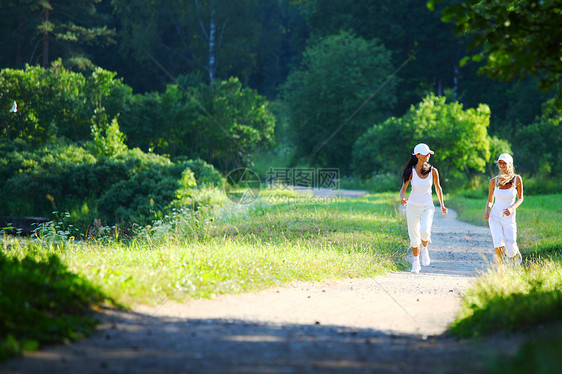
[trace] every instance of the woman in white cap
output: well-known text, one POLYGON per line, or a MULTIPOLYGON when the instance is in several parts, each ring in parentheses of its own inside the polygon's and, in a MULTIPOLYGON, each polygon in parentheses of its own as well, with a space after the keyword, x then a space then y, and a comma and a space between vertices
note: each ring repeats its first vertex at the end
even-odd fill
POLYGON ((507 153, 503 153, 498 157, 497 162, 499 174, 490 180, 488 199, 484 214, 484 219, 489 220, 489 224, 495 249, 496 257, 496 262, 500 265, 504 263, 504 255, 513 258, 517 257, 519 263, 521 260, 521 255, 518 248, 517 243, 516 208, 520 206, 523 201, 523 185, 522 178, 514 173, 513 159, 511 155, 507 153))
POLYGON ((432 221, 435 208, 432 196, 432 184, 434 184, 443 215, 447 214, 448 209, 444 206, 442 189, 440 183, 438 170, 428 163, 430 155, 435 153, 426 144, 422 143, 416 145, 409 160, 404 166, 402 172, 403 185, 400 191, 401 205, 406 206, 406 214, 408 226, 408 232, 413 253, 414 259, 411 271, 418 274, 422 265, 427 266, 430 264, 430 259, 427 246, 430 241, 432 221), (405 196, 408 185, 411 181, 411 190, 408 200, 405 196), (421 265, 420 264, 420 251, 421 253, 421 265))

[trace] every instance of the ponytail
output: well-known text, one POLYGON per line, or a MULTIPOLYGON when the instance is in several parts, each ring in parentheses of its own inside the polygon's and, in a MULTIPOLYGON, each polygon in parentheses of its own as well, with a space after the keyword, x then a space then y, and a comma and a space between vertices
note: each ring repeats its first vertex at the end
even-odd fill
POLYGON ((403 183, 404 183, 410 180, 412 171, 412 167, 413 167, 417 164, 418 160, 416 156, 417 155, 411 155, 410 159, 405 164, 402 169, 402 179, 403 183))

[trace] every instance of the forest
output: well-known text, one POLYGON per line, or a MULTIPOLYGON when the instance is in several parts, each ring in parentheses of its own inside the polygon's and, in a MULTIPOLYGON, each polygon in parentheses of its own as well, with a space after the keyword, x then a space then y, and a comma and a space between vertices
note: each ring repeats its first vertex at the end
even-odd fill
MULTIPOLYGON (((188 188, 180 181, 186 162, 195 162, 225 176, 237 168, 252 168, 264 181, 273 168, 333 168, 348 181, 372 180, 378 186, 395 185, 376 181, 399 170, 409 147, 422 140, 441 150, 435 160, 444 169, 445 183, 470 186, 493 168, 491 160, 500 152, 513 152, 520 172, 543 179, 560 176, 555 166, 560 160, 560 64, 555 51, 546 50, 544 61, 491 64, 495 46, 481 44, 459 1, 340 1, 250 0, 162 1, 134 0, 40 1, 4 1, 0 4, 2 48, 0 55, 0 113, 2 192, 17 197, 0 203, 6 215, 46 216, 52 211, 81 211, 84 223, 98 217, 110 225, 120 220, 148 222, 173 204, 175 190, 188 188), (126 182, 136 186, 135 178, 146 180, 143 188, 121 188, 126 182), (140 197, 155 196, 147 203, 140 197), (17 104, 17 113, 7 110, 17 104), (73 184, 61 183, 71 177, 73 184)), ((550 1, 540 6, 544 23, 536 38, 551 35, 540 47, 529 41, 529 48, 552 48, 560 29, 549 18, 550 1)), ((537 9, 522 7, 512 27, 525 30, 525 15, 537 9)), ((522 35, 511 35, 516 44, 522 35)), ((221 180, 211 185, 219 189, 221 180)))

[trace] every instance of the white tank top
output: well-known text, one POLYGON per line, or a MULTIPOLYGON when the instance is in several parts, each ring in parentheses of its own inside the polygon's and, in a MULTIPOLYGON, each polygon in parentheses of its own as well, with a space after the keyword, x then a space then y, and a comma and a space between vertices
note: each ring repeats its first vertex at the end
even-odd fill
POLYGON ((414 167, 412 169, 411 188, 411 192, 409 197, 408 204, 417 205, 422 206, 433 205, 432 192, 432 168, 425 179, 419 177, 414 167))
MULTIPOLYGON (((511 187, 507 189, 500 189, 497 184, 497 179, 496 184, 494 191, 494 204, 490 213, 493 216, 500 218, 503 216, 503 210, 513 205, 516 199, 517 193, 515 186, 516 178, 514 178, 513 182, 511 187)), ((510 215, 514 217, 514 214, 510 215)))

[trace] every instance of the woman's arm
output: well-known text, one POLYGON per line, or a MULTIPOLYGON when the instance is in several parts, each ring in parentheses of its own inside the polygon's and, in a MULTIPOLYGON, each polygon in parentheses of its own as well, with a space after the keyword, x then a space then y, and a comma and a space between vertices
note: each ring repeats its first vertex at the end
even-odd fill
POLYGON ((441 210, 443 215, 447 214, 448 210, 444 205, 442 189, 440 183, 438 170, 434 167, 433 168, 433 180, 435 187, 436 192, 440 203, 441 210))
MULTIPOLYGON (((408 199, 405 198, 405 196, 408 184, 409 184, 409 180, 405 181, 407 182, 404 182, 400 191, 401 205, 404 206, 407 204, 408 199)), ((411 177, 410 178, 411 180, 411 177)))
POLYGON ((488 193, 488 198, 485 209, 484 215, 484 219, 489 219, 489 214, 492 207, 494 198, 495 182, 495 178, 491 178, 489 182, 488 193))
POLYGON ((517 175, 516 178, 515 184, 516 184, 517 195, 517 199, 513 205, 511 207, 504 210, 504 214, 508 216, 519 207, 522 203, 524 199, 523 190, 523 185, 521 176, 517 175))

